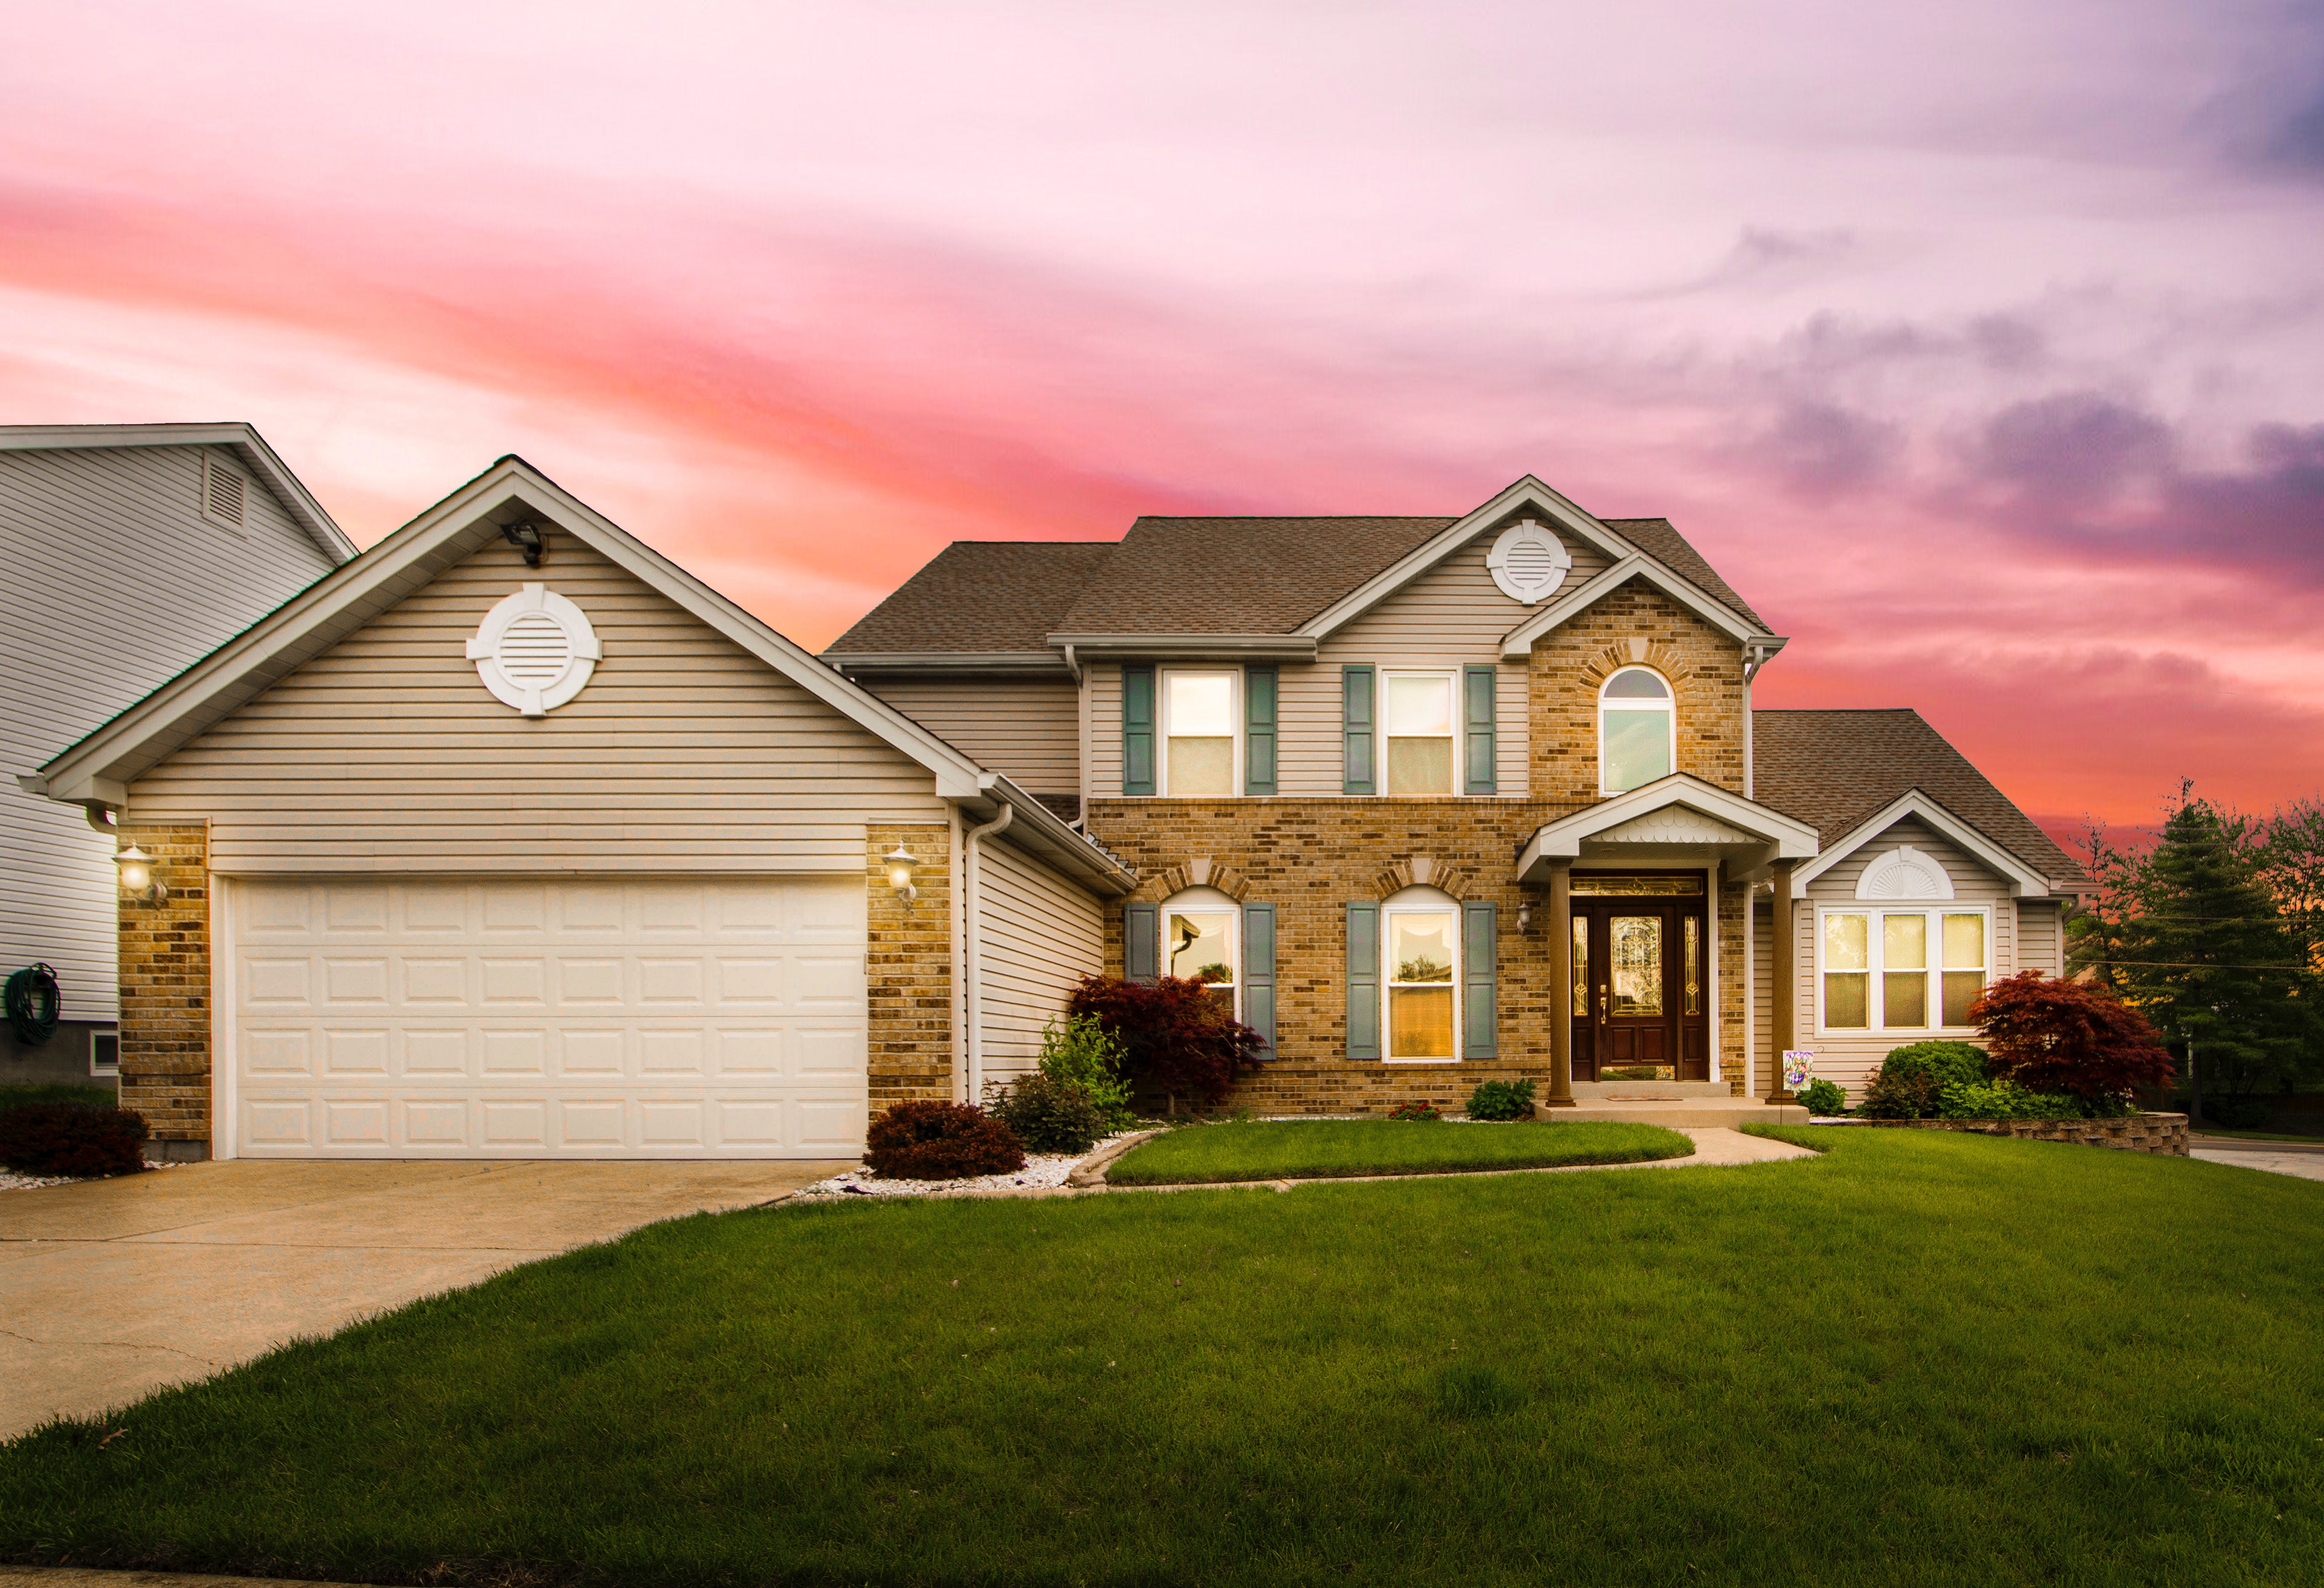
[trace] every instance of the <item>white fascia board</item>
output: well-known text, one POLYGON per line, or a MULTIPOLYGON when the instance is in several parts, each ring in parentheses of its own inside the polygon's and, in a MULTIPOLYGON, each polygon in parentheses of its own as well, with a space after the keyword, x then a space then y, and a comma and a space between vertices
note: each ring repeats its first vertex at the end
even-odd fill
POLYGON ((1313 660, 1318 651, 1315 639, 1303 634, 1176 633, 1059 633, 1047 635, 1047 643, 1071 652, 1082 660, 1119 657, 1142 660, 1224 659, 1313 660))
POLYGON ((233 449, 336 567, 352 560, 358 553, 353 542, 253 427, 242 422, 219 423, 0 427, 0 450, 101 449, 130 447, 223 446, 233 449))
POLYGON ((1321 640, 1434 567, 1514 512, 1531 508, 1616 561, 1640 554, 1635 545, 1535 476, 1527 475, 1302 625, 1296 632, 1321 640))
POLYGON ((1633 578, 1641 577, 1741 643, 1775 638, 1646 554, 1634 552, 1525 621, 1503 637, 1500 651, 1505 660, 1527 656, 1536 642, 1633 578))
POLYGON ((1946 839, 2009 882, 2013 898, 2044 898, 2052 894, 2049 880, 1915 787, 1846 835, 1810 863, 1794 872, 1794 897, 1804 898, 1807 884, 1907 817, 1917 817, 1946 839))
POLYGON ((974 798, 990 777, 975 762, 715 592, 516 458, 506 458, 74 745, 42 768, 52 799, 85 805, 100 800, 98 779, 124 786, 197 734, 228 715, 281 678, 499 535, 502 523, 536 515, 595 550, 934 774, 939 798, 974 798))
POLYGON ((1686 773, 1674 773, 1651 784, 1599 802, 1540 828, 1522 851, 1518 867, 1520 876, 1543 858, 1579 858, 1582 841, 1651 812, 1675 805, 1692 809, 1749 834, 1773 846, 1775 859, 1812 858, 1819 852, 1820 840, 1815 829, 1803 822, 1686 773))
POLYGON ((1071 669, 1063 654, 1046 652, 824 652, 820 660, 847 675, 874 672, 926 674, 934 673, 1001 674, 1071 677, 1071 669))

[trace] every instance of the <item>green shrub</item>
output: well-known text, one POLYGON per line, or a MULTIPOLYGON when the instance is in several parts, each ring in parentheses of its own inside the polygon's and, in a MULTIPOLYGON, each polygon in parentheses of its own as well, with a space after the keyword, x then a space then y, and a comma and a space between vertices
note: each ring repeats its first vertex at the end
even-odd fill
POLYGON ((1107 1031, 1095 1016, 1068 1014, 1062 1026, 1054 1019, 1044 1025, 1039 1068, 1046 1076, 1077 1085, 1113 1127, 1127 1127, 1134 1119, 1131 1086, 1124 1073, 1125 1048, 1120 1040, 1107 1031))
POLYGON ((1885 1065, 1868 1085, 1857 1113, 1865 1117, 1886 1119, 1910 1119, 1934 1116, 1941 1095, 1926 1073, 1912 1068, 1892 1075, 1885 1065))
POLYGON ((1485 1081, 1476 1087, 1468 1101, 1467 1113, 1471 1120, 1508 1121, 1531 1119, 1534 1113, 1534 1083, 1529 1079, 1521 1079, 1514 1082, 1485 1081))
POLYGON ((1038 1153, 1085 1153, 1111 1129, 1108 1114, 1080 1083, 1037 1070, 1021 1076, 1005 1087, 990 1087, 986 1112, 1009 1128, 1026 1149, 1038 1153))
POLYGON ((1940 1103, 1940 1118, 1965 1120, 2061 1119, 2082 1117, 2083 1108, 2070 1096, 2033 1093, 2004 1078, 1987 1084, 1968 1085, 1953 1082, 1943 1088, 1940 1103))
POLYGON ((1823 1079, 1812 1079, 1798 1094, 1798 1099, 1812 1115, 1827 1117, 1839 1116, 1846 1112, 1847 1103, 1845 1091, 1835 1083, 1823 1079))
POLYGON ((133 1110, 69 1103, 32 1103, 0 1111, 0 1165, 21 1175, 43 1176, 105 1177, 142 1172, 145 1168, 142 1145, 151 1134, 142 1115, 133 1110))
POLYGON ((1929 1040, 1893 1048, 1882 1064, 1884 1073, 1917 1073, 1929 1076, 1938 1094, 1949 1085, 1978 1085, 1987 1081, 1990 1074, 1987 1052, 1974 1044, 1962 1041, 1929 1040))
POLYGON ((1390 1111, 1388 1116, 1390 1120, 1411 1121, 1440 1121, 1445 1116, 1431 1103, 1425 1100, 1415 1100, 1399 1103, 1390 1111))

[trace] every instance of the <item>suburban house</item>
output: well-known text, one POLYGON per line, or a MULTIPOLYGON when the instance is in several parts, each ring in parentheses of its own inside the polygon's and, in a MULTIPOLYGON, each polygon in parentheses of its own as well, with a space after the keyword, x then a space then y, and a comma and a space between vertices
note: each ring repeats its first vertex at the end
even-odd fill
POLYGON ((56 756, 41 771, 51 798, 91 810, 155 861, 157 886, 121 898, 123 1094, 185 1156, 837 1157, 860 1149, 868 1112, 904 1097, 968 1097, 1033 1063, 1042 1027, 1085 974, 1205 975, 1275 1049, 1244 1095, 1268 1112, 1368 1112, 1415 1094, 1457 1100, 1481 1077, 1534 1076, 1551 1106, 1645 1085, 1780 1098, 1782 1052, 1812 1048, 1820 1074, 1855 1078, 1895 1043, 1957 1030, 1975 989, 2023 965, 2057 969, 2073 863, 1913 712, 1752 712, 1751 680, 1784 643, 1664 520, 1599 521, 1530 477, 1460 518, 1141 519, 1121 541, 952 546, 817 659, 798 648, 524 465, 509 457, 56 756))
POLYGON ((84 1081, 115 1074, 117 1011, 115 836, 103 817, 44 800, 35 768, 356 553, 353 545, 263 439, 247 424, 0 426, 0 583, 9 599, 0 747, 0 977, 47 965, 57 985, 59 1021, 42 1040, 28 1041, 0 1027, 0 1083, 84 1081))

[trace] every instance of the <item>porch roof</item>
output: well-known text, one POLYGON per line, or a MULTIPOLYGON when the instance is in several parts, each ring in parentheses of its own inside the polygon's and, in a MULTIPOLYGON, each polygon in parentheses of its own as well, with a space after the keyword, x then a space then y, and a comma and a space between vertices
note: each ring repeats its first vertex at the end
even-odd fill
POLYGON ((1685 773, 1675 773, 1541 826, 1520 852, 1516 864, 1518 882, 1544 882, 1556 859, 1620 862, 1717 857, 1730 876, 1749 876, 1780 859, 1809 859, 1821 847, 1816 830, 1806 823, 1685 773))

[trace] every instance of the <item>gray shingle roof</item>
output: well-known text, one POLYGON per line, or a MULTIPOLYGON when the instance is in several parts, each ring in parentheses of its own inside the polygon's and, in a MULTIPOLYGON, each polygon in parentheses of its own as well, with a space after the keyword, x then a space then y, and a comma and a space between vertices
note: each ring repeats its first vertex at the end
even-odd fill
MULTIPOLYGON (((1041 651, 1047 633, 1283 633, 1291 632, 1449 527, 1456 517, 1339 516, 1303 517, 1139 517, 1120 542, 955 542, 939 554, 829 648, 831 652, 1041 651)), ((1646 552, 1756 623, 1762 621, 1665 518, 1603 521, 1646 552)))
POLYGON ((1048 541, 960 541, 950 544, 830 646, 829 652, 1047 652, 1046 635, 1059 629, 1059 621, 1117 547, 1115 542, 1048 541))
POLYGON ((2083 870, 1914 709, 1865 710, 1759 710, 1753 713, 1754 791, 1757 800, 1816 826, 1824 844, 1831 844, 1915 787, 2061 889, 2087 882, 2083 870))

